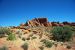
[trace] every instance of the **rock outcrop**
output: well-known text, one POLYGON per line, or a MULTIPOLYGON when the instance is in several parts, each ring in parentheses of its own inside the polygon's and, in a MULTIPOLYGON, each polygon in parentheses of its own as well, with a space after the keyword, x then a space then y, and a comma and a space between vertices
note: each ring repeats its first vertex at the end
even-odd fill
POLYGON ((47 18, 36 18, 34 19, 29 21, 24 24, 26 26, 47 26, 45 27, 52 26, 62 26, 66 25, 75 26, 75 23, 73 21, 72 23, 68 22, 61 22, 63 23, 55 22, 48 22, 47 18))
POLYGON ((26 23, 25 25, 28 26, 47 26, 45 27, 50 26, 52 25, 48 22, 47 18, 36 18, 27 22, 26 23))
POLYGON ((62 22, 62 23, 59 23, 59 22, 48 22, 47 18, 35 18, 36 19, 30 20, 28 22, 20 24, 20 26, 17 27, 13 27, 13 28, 28 29, 28 27, 35 27, 35 26, 45 26, 45 27, 48 27, 48 26, 64 26, 64 25, 75 26, 75 22, 70 23, 70 22, 62 22), (29 26, 27 27, 27 26, 29 26), (25 26, 26 26, 26 27, 25 26))
POLYGON ((63 22, 64 26, 65 25, 75 26, 75 22, 70 23, 68 22, 63 22))

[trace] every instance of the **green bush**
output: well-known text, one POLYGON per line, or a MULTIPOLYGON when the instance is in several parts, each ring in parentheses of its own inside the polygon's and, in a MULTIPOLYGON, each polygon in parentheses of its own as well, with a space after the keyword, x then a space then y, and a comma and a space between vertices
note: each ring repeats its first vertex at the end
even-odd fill
POLYGON ((45 46, 49 48, 52 47, 53 43, 47 40, 44 39, 40 41, 42 42, 46 45, 45 46))
POLYGON ((24 43, 21 47, 25 50, 28 50, 28 43, 24 43))
POLYGON ((10 41, 16 40, 16 38, 15 34, 11 34, 13 33, 9 34, 7 40, 12 40, 10 41))
POLYGON ((8 47, 6 46, 4 46, 0 48, 0 50, 8 50, 8 47))
POLYGON ((0 27, 0 37, 4 37, 6 33, 6 35, 9 35, 11 33, 10 29, 9 29, 5 27, 0 27))
POLYGON ((51 31, 51 32, 53 36, 53 40, 62 41, 62 42, 69 41, 72 37, 73 31, 72 33, 72 28, 70 26, 66 26, 60 27, 62 26, 58 26, 54 27, 51 31))

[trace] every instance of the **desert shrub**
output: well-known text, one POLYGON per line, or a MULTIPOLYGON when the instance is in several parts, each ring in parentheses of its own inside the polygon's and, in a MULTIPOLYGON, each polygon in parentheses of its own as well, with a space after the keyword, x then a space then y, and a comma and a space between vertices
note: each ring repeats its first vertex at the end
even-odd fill
POLYGON ((28 50, 28 43, 24 43, 21 47, 25 50, 28 50))
POLYGON ((75 26, 72 26, 72 30, 75 31, 75 26))
POLYGON ((16 38, 15 34, 12 34, 12 33, 8 35, 7 40, 12 40, 10 41, 16 40, 16 38))
POLYGON ((22 38, 22 34, 19 30, 18 35, 19 36, 17 37, 22 38))
POLYGON ((39 50, 44 50, 44 47, 42 46, 38 47, 41 49, 39 50))
POLYGON ((31 38, 32 40, 37 38, 38 37, 33 37, 31 38))
POLYGON ((16 34, 20 34, 20 31, 17 31, 16 34))
POLYGON ((54 27, 51 31, 51 32, 53 36, 53 40, 62 41, 62 42, 69 41, 70 41, 70 40, 72 37, 73 31, 72 33, 72 28, 70 26, 66 26, 60 27, 62 26, 58 26, 54 27))
POLYGON ((73 35, 75 36, 75 26, 72 26, 73 35))
POLYGON ((45 43, 46 41, 46 39, 41 39, 43 40, 39 41, 45 43))
POLYGON ((26 40, 23 36, 22 40, 25 41, 26 40))
POLYGON ((5 27, 0 27, 0 37, 4 37, 6 33, 6 35, 9 35, 11 33, 10 29, 9 29, 5 27))
POLYGON ((22 38, 21 35, 18 35, 19 38, 22 38))
POLYGON ((49 41, 46 41, 45 44, 45 46, 49 48, 52 47, 53 44, 49 41))
POLYGON ((71 46, 69 45, 68 44, 66 48, 71 49, 71 46))
POLYGON ((32 37, 33 35, 34 34, 30 34, 29 37, 32 37))
POLYGON ((29 36, 26 40, 30 40, 29 36))
POLYGON ((41 42, 42 42, 46 45, 45 46, 49 48, 52 47, 53 43, 48 40, 43 39, 41 42))
POLYGON ((0 50, 8 50, 8 47, 6 46, 4 46, 0 48, 0 50))

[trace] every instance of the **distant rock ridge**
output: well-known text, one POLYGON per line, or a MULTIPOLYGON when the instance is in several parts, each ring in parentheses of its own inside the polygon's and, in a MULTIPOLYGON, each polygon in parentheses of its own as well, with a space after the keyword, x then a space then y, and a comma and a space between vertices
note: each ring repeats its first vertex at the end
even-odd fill
POLYGON ((25 23, 25 26, 47 26, 45 27, 52 26, 62 26, 66 25, 75 26, 75 22, 69 23, 71 22, 61 22, 63 23, 55 22, 48 22, 47 18, 36 18, 34 19, 29 21, 25 23))
POLYGON ((19 24, 21 25, 16 28, 21 28, 22 29, 26 26, 32 27, 37 26, 46 26, 44 27, 53 26, 65 26, 63 25, 75 26, 75 22, 70 22, 72 23, 68 22, 61 22, 63 23, 55 22, 48 22, 47 18, 37 18, 30 20, 25 23, 19 24))

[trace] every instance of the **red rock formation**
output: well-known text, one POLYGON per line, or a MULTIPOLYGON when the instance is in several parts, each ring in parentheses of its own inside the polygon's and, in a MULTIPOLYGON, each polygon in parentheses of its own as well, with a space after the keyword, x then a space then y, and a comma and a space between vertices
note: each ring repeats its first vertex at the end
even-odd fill
POLYGON ((64 26, 64 24, 60 23, 59 26, 64 26))
POLYGON ((63 22, 64 25, 70 25, 72 23, 67 22, 63 22))
POLYGON ((34 19, 30 21, 29 20, 27 24, 26 22, 26 26, 43 26, 41 25, 46 26, 50 26, 51 25, 47 20, 47 18, 36 18, 34 19))
POLYGON ((16 27, 12 27, 15 28, 25 29, 25 26, 31 27, 38 26, 46 26, 44 27, 53 26, 62 26, 66 25, 75 26, 75 23, 73 21, 72 23, 66 22, 61 23, 57 22, 48 22, 47 18, 36 18, 34 19, 29 21, 24 24, 25 23, 20 24, 20 26, 16 27))
POLYGON ((75 26, 75 22, 70 23, 68 22, 63 22, 64 26, 65 25, 75 26))
POLYGON ((72 23, 69 25, 74 26, 75 26, 75 23, 72 23))
POLYGON ((55 22, 51 22, 52 26, 59 26, 59 24, 55 22))

